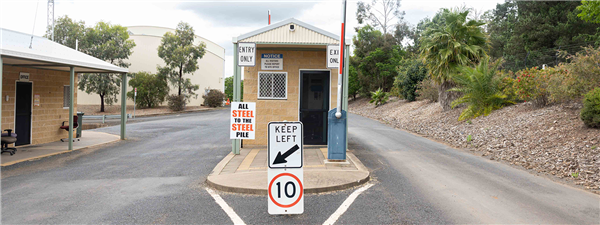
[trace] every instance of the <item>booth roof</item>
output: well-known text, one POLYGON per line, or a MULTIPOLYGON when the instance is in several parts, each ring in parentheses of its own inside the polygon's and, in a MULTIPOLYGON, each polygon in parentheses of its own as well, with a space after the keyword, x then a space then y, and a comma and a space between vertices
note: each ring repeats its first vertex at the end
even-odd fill
POLYGON ((3 64, 15 66, 20 66, 27 67, 65 71, 70 71, 70 67, 74 67, 75 73, 127 73, 128 69, 119 67, 94 57, 57 43, 45 38, 2 28, 0 28, 0 54, 3 60, 3 64))
POLYGON ((233 42, 244 42, 267 43, 276 43, 283 44, 287 43, 291 44, 295 43, 312 44, 339 44, 339 36, 301 21, 294 18, 291 18, 286 20, 266 26, 251 32, 233 38, 233 42), (296 27, 294 32, 292 33, 286 25, 294 24, 296 27))

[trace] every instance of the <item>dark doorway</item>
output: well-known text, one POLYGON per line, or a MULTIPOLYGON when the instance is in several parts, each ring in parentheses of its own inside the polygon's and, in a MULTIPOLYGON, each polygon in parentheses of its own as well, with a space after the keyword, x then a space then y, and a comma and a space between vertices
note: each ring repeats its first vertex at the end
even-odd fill
POLYGON ((31 126, 32 104, 32 83, 28 82, 17 82, 16 89, 16 99, 15 124, 15 128, 14 132, 18 135, 16 140, 15 146, 30 144, 31 134, 31 126))
POLYGON ((330 87, 330 71, 301 71, 300 74, 300 120, 304 126, 304 143, 311 145, 323 145, 327 144, 327 114, 329 109, 330 87))

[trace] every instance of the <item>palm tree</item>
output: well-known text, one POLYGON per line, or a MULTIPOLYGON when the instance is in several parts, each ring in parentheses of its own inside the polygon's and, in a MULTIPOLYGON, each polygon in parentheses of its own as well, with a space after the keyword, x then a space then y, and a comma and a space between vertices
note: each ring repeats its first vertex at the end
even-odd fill
POLYGON ((471 9, 464 8, 447 9, 443 9, 440 13, 442 24, 435 24, 427 30, 421 40, 420 55, 427 67, 433 80, 440 84, 439 91, 439 101, 444 111, 451 109, 451 102, 458 97, 456 92, 452 93, 446 92, 455 86, 452 80, 452 75, 457 73, 458 66, 475 66, 483 56, 486 56, 484 49, 488 43, 487 38, 482 28, 485 23, 480 21, 467 18, 471 9))
POLYGON ((485 57, 475 68, 468 66, 460 66, 458 69, 458 73, 453 76, 453 81, 458 84, 459 87, 450 89, 451 92, 459 92, 463 94, 461 97, 452 102, 452 108, 465 103, 467 106, 462 112, 458 119, 459 121, 467 119, 475 118, 482 115, 486 116, 490 114, 492 111, 514 103, 500 88, 500 80, 496 78, 497 69, 499 62, 493 63, 491 66, 489 62, 489 57, 485 57))

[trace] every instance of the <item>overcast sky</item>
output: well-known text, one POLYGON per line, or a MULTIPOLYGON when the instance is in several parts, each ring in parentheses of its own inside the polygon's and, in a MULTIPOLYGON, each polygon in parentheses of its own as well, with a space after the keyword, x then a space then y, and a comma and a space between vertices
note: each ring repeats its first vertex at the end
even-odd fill
MULTIPOLYGON (((320 0, 304 1, 300 0, 284 1, 267 0, 263 1, 225 0, 221 1, 183 0, 176 1, 156 0, 55 0, 55 18, 66 15, 74 19, 85 21, 87 26, 91 26, 100 21, 108 22, 125 26, 142 25, 148 25, 175 28, 180 21, 189 22, 193 27, 197 35, 213 41, 226 49, 226 64, 225 75, 231 77, 233 70, 231 38, 260 28, 267 25, 267 10, 271 10, 272 24, 292 17, 333 33, 340 33, 339 28, 341 13, 341 0, 320 0)), ((0 0, 0 27, 36 35, 42 36, 45 32, 47 13, 47 0, 0 0)), ((401 9, 406 13, 405 20, 414 25, 424 18, 433 16, 440 8, 464 5, 474 8, 479 11, 484 11, 495 8, 496 4, 505 0, 402 0, 401 9)), ((347 16, 347 38, 351 38, 355 33, 353 28, 358 26, 355 14, 357 1, 348 1, 347 16)))

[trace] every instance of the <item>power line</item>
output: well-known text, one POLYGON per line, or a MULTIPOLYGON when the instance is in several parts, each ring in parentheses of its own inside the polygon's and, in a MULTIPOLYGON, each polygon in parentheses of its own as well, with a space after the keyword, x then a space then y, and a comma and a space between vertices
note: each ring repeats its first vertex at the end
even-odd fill
POLYGON ((32 46, 33 36, 35 28, 35 24, 37 19, 37 15, 39 4, 39 0, 38 0, 36 5, 36 9, 34 17, 33 26, 30 42, 30 45, 29 47, 31 50, 32 46))

